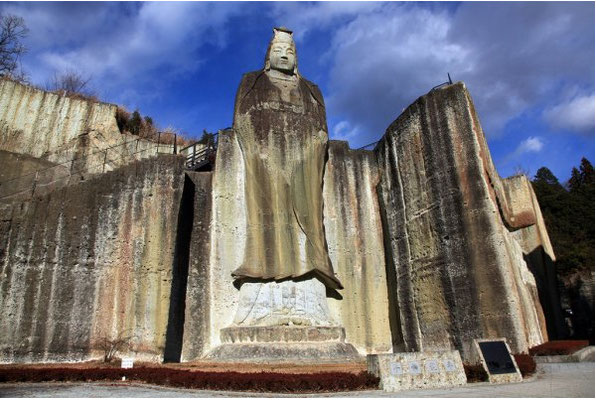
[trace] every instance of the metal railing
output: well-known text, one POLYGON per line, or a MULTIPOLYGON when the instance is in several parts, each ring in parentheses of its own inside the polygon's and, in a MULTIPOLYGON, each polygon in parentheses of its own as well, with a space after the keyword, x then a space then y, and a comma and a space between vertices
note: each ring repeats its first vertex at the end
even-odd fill
POLYGON ((104 173, 138 160, 159 154, 177 154, 176 136, 173 144, 166 144, 160 143, 160 135, 157 143, 140 137, 90 153, 61 162, 47 168, 38 169, 32 172, 17 176, 0 182, 0 200, 5 200, 11 197, 16 197, 24 195, 30 199, 42 188, 50 187, 61 181, 68 181, 74 177, 83 180, 92 175, 104 173), (148 152, 148 155, 138 156, 148 152))
POLYGON ((187 169, 198 170, 209 164, 214 165, 217 148, 217 138, 218 134, 213 135, 213 141, 206 143, 202 143, 196 142, 180 150, 178 154, 183 154, 186 156, 186 160, 185 164, 187 169))

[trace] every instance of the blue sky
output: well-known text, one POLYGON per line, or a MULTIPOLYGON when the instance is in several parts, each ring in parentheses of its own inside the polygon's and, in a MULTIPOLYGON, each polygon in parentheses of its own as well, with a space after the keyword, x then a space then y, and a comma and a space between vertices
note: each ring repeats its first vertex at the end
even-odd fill
POLYGON ((499 173, 506 177, 521 169, 533 175, 540 166, 547 166, 563 181, 569 177, 571 168, 585 156, 594 164, 594 125, 595 29, 594 2, 486 2, 438 3, 326 2, 306 3, 278 2, 252 3, 161 2, 33 3, 0 2, 0 12, 22 16, 31 31, 25 42, 29 50, 21 62, 32 83, 44 86, 56 72, 74 71, 91 77, 90 85, 102 100, 118 104, 152 117, 161 128, 171 127, 199 136, 204 128, 212 132, 232 125, 234 96, 243 73, 263 68, 265 51, 274 26, 284 25, 293 30, 297 43, 298 63, 301 74, 321 87, 326 102, 330 138, 348 140, 354 149, 380 139, 387 126, 411 103, 451 75, 454 80, 464 81, 471 92, 499 173))

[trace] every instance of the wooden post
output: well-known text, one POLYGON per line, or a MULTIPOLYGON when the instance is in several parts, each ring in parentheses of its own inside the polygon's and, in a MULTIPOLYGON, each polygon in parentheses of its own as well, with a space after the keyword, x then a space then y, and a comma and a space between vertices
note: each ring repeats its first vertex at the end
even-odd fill
POLYGON ((156 154, 160 153, 159 152, 159 148, 160 142, 161 130, 160 132, 159 130, 158 135, 157 149, 156 154))
POLYGON ((174 154, 177 154, 177 134, 174 134, 174 145, 173 150, 174 154))

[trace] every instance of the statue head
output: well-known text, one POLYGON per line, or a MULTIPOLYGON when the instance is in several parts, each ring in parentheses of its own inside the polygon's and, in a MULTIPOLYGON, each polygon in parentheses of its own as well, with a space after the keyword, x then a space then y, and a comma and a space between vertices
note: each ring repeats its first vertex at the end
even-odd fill
POLYGON ((274 35, 270 42, 267 52, 265 63, 265 70, 268 71, 272 69, 288 74, 298 74, 296 49, 293 37, 292 31, 282 27, 280 28, 274 28, 274 35))

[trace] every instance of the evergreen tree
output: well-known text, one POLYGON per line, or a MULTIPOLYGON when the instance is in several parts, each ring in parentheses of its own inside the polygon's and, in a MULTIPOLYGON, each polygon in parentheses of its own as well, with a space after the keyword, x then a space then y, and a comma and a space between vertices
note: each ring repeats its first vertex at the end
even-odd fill
POLYGON ((539 168, 532 182, 557 259, 555 265, 558 278, 564 288, 565 295, 573 311, 572 318, 576 338, 594 339, 594 315, 593 292, 591 305, 585 294, 586 284, 581 282, 589 280, 594 270, 594 201, 594 169, 592 165, 587 159, 583 158, 579 167, 572 168, 570 180, 566 183, 567 191, 547 167, 539 168))
POLYGON ((580 171, 575 167, 573 167, 571 175, 571 177, 568 182, 568 187, 571 192, 573 192, 579 190, 582 184, 582 179, 583 181, 580 171))
POLYGON ((127 125, 126 129, 131 133, 135 135, 139 134, 141 128, 142 122, 141 116, 137 109, 132 113, 131 117, 128 122, 127 125))

